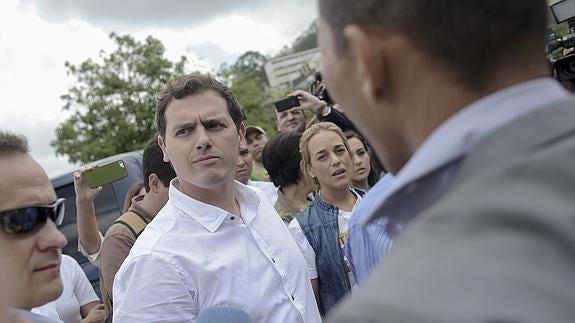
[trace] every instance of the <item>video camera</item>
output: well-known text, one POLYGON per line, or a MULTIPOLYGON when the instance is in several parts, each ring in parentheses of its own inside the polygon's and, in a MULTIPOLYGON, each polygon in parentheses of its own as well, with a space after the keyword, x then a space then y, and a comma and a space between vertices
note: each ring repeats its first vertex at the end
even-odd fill
POLYGON ((329 94, 328 93, 322 78, 321 72, 318 71, 314 73, 314 81, 311 85, 310 89, 310 93, 315 96, 319 99, 324 101, 330 106, 334 104, 334 103, 329 94))
POLYGON ((575 81, 575 51, 567 54, 562 53, 562 57, 556 58, 553 57, 553 52, 561 48, 566 49, 575 48, 575 0, 562 0, 555 3, 550 6, 551 12, 557 24, 567 22, 569 27, 569 31, 566 35, 558 36, 556 29, 549 29, 547 37, 547 53, 554 73, 554 77, 560 81, 575 81))

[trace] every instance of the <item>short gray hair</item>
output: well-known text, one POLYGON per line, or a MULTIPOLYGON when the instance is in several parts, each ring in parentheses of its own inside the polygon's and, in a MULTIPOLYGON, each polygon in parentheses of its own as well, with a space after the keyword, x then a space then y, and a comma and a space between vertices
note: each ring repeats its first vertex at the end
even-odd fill
POLYGON ((12 133, 6 130, 0 130, 0 156, 2 156, 19 153, 24 154, 29 152, 27 139, 23 136, 12 133))

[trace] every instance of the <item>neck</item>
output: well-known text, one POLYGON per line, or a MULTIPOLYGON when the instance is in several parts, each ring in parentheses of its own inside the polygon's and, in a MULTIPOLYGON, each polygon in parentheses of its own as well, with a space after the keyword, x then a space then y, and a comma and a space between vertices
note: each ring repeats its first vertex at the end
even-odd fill
POLYGON ((309 194, 309 190, 304 180, 300 180, 297 184, 285 187, 281 187, 282 193, 290 200, 291 200, 298 209, 302 210, 310 203, 307 199, 309 194))
POLYGON ((393 97, 385 104, 393 107, 396 114, 396 126, 393 134, 394 140, 385 144, 378 142, 374 143, 379 157, 386 161, 392 173, 397 173, 407 162, 433 131, 448 119, 472 103, 488 95, 516 84, 529 80, 546 76, 548 73, 542 63, 524 64, 522 68, 515 66, 498 69, 485 85, 477 89, 473 89, 463 86, 458 80, 441 70, 443 69, 426 61, 426 67, 422 73, 421 65, 415 64, 416 71, 410 71, 411 76, 406 75, 406 71, 397 71, 398 79, 394 86, 397 90, 393 97), (413 89, 417 89, 417 95, 413 95, 413 89))
POLYGON ((354 187, 361 189, 365 191, 367 191, 369 188, 369 184, 367 176, 365 179, 358 181, 354 181, 353 183, 354 187))
POLYGON ((237 216, 240 216, 240 211, 238 206, 235 201, 235 191, 234 186, 235 180, 232 178, 220 185, 220 186, 208 189, 202 188, 180 181, 180 191, 188 196, 193 198, 199 201, 222 209, 237 216))
POLYGON ((355 202, 355 198, 353 193, 351 192, 349 187, 341 189, 337 189, 323 188, 320 190, 320 194, 323 199, 329 203, 335 206, 339 209, 346 211, 351 211, 355 202))

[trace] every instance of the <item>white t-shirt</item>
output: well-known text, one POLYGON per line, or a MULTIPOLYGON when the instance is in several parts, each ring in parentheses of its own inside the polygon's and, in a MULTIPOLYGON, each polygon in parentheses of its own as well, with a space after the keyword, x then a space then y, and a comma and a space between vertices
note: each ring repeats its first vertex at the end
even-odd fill
POLYGON ((82 319, 80 311, 80 307, 89 303, 99 300, 90 283, 79 264, 70 256, 63 254, 61 259, 60 272, 63 285, 63 292, 59 298, 42 306, 32 309, 32 312, 48 317, 60 320, 65 323, 77 323, 82 319))
MULTIPOLYGON (((294 218, 289 224, 288 228, 303 254, 306 261, 308 272, 309 280, 318 278, 317 269, 315 261, 315 252, 304 234, 298 221, 294 218)), ((347 242, 349 226, 349 221, 353 212, 353 211, 361 199, 360 195, 354 193, 357 198, 353 208, 350 212, 339 210, 338 215, 338 220, 339 240, 342 254, 344 254, 344 249, 347 242)), ((347 266, 348 276, 350 280, 350 284, 352 288, 355 288, 356 284, 354 276, 351 271, 351 268, 344 255, 345 266, 347 266)))

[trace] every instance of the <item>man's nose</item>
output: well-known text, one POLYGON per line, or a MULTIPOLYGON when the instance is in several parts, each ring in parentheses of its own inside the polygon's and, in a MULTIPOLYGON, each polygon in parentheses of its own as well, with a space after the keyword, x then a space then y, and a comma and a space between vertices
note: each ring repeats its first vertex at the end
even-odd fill
POLYGON ((67 240, 65 236, 59 231, 55 223, 49 218, 44 225, 38 232, 40 236, 38 240, 38 248, 41 250, 56 249, 60 249, 64 248, 67 244, 67 240))
POLYGON ((201 150, 211 147, 211 140, 208 135, 205 128, 200 126, 198 127, 197 128, 196 149, 201 150))

